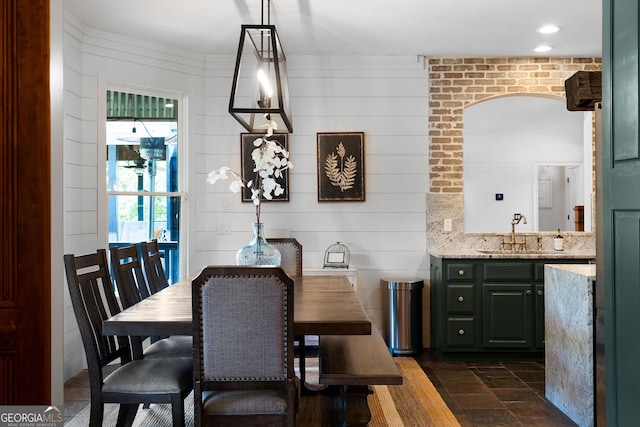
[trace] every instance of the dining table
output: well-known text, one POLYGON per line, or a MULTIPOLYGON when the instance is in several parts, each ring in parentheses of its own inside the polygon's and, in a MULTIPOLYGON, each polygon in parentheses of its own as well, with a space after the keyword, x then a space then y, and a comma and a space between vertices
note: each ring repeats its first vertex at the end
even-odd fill
MULTIPOLYGON (((319 335, 371 335, 371 323, 350 282, 345 276, 301 276, 292 276, 294 283, 294 336, 319 335)), ((185 278, 105 320, 103 324, 103 335, 155 336, 192 335, 192 295, 191 278, 185 278)))
MULTIPOLYGON (((371 323, 354 290, 353 286, 346 276, 340 275, 332 276, 318 275, 308 276, 292 276, 294 283, 294 336, 301 337, 299 364, 301 381, 303 385, 303 392, 316 392, 324 387, 306 383, 305 352, 304 337, 310 335, 320 336, 325 335, 371 335, 371 323)), ((188 277, 170 286, 103 321, 103 335, 146 336, 192 335, 192 278, 188 277)))

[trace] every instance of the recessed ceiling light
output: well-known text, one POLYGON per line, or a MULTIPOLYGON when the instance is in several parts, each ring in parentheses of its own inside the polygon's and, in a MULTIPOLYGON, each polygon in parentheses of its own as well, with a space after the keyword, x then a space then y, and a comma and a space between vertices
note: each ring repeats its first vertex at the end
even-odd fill
POLYGON ((542 53, 551 51, 553 48, 552 46, 544 45, 540 45, 542 46, 538 46, 532 50, 536 51, 534 52, 542 53))
POLYGON ((561 28, 555 25, 546 25, 541 27, 536 30, 540 33, 545 34, 552 34, 560 31, 562 29, 561 28))

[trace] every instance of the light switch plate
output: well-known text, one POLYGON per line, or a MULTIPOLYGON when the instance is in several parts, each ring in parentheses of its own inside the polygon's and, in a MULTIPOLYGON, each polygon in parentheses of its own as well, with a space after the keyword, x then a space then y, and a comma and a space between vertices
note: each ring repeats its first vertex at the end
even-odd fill
POLYGON ((444 219, 444 230, 445 232, 449 232, 452 231, 452 220, 451 218, 448 218, 444 219))

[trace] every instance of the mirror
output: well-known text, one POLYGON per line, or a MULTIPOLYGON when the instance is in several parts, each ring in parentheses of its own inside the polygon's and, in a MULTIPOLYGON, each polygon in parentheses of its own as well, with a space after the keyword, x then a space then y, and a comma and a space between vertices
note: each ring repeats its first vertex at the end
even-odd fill
POLYGON ((515 95, 496 98, 466 107, 463 116, 464 224, 465 232, 510 232, 514 212, 526 216, 527 222, 517 225, 517 232, 555 231, 559 228, 564 231, 577 231, 576 219, 581 219, 580 228, 588 232, 591 228, 592 152, 592 112, 568 112, 564 99, 526 95, 515 95), (578 211, 583 213, 581 218, 575 218, 578 211))

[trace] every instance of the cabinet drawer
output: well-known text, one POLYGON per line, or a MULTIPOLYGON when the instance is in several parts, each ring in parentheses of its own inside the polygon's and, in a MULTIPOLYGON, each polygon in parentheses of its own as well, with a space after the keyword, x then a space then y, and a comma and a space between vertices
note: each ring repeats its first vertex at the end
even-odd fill
POLYGON ((473 314, 475 310, 475 288, 474 284, 446 284, 446 307, 447 313, 473 314))
POLYGON ((486 281, 528 281, 532 280, 532 263, 530 262, 515 263, 499 262, 484 263, 483 279, 486 281))
POLYGON ((475 317, 448 317, 446 326, 447 346, 450 347, 475 347, 475 317))
POLYGON ((474 271, 475 264, 470 263, 454 263, 450 264, 447 264, 445 274, 445 281, 473 281, 475 276, 474 271))

